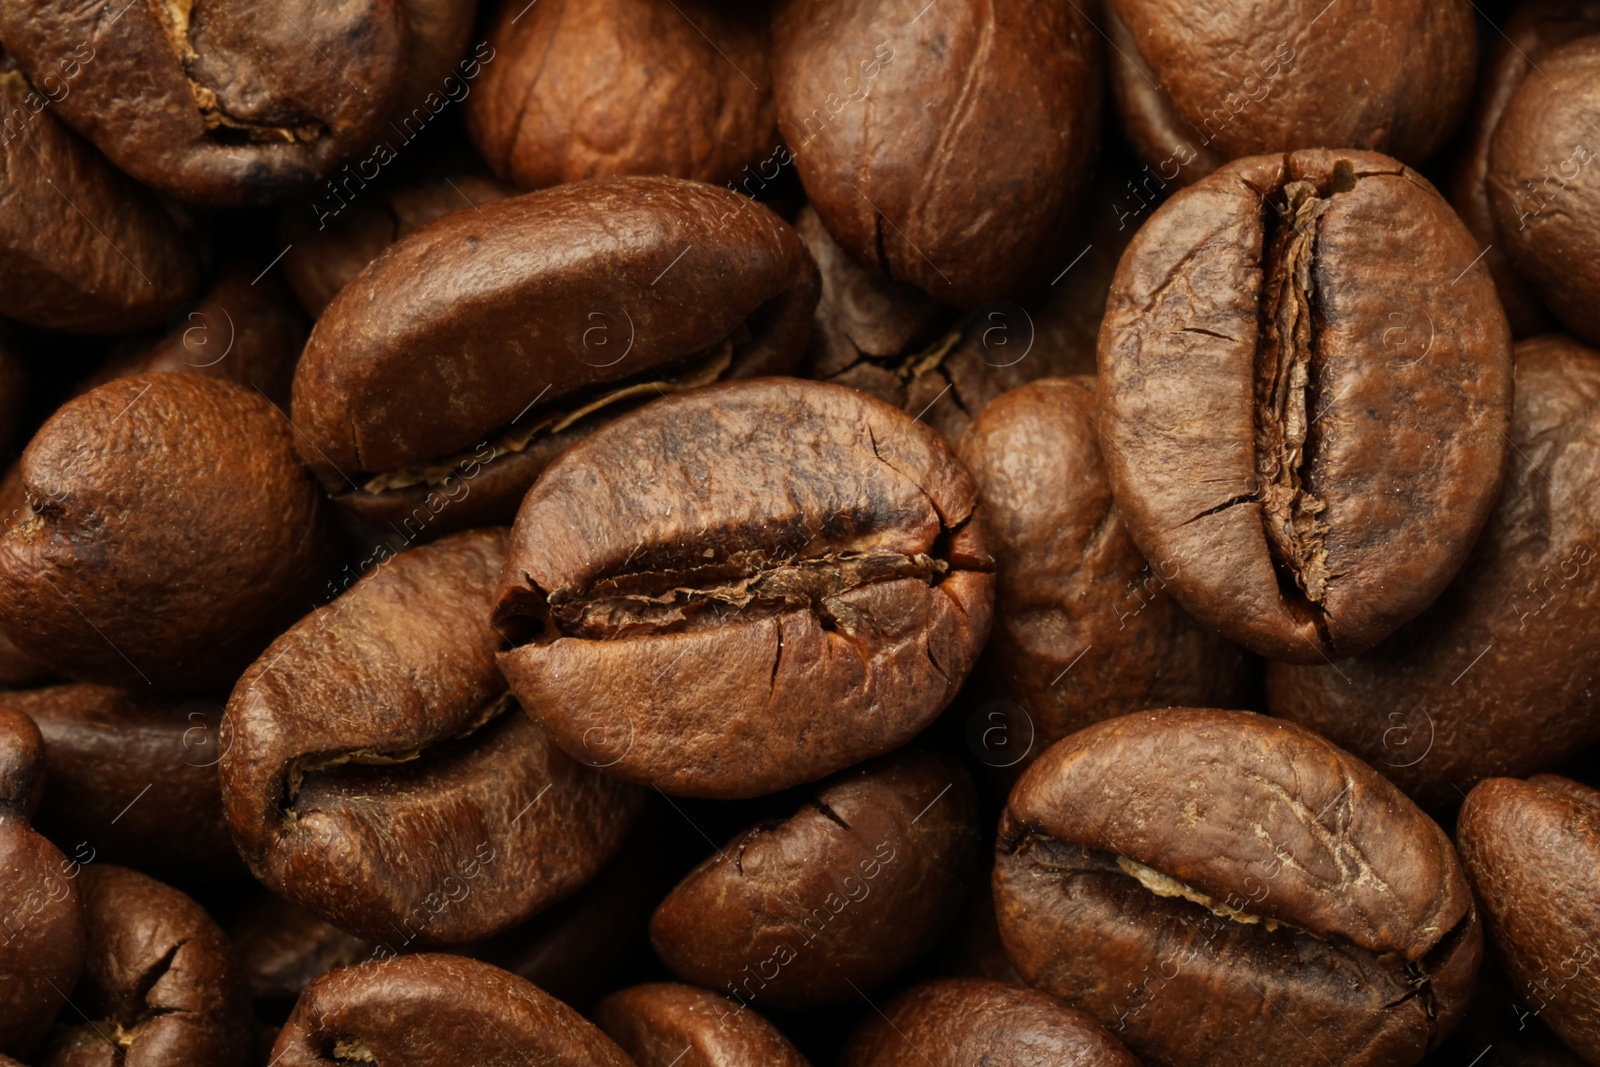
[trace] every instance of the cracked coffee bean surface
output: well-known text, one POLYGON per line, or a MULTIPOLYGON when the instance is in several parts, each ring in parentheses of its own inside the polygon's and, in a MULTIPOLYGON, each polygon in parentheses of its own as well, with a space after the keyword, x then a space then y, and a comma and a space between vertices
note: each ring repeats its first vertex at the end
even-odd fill
POLYGON ((1370 153, 1315 150, 1239 160, 1166 202, 1135 237, 1117 270, 1100 339, 1102 428, 1111 484, 1131 536, 1147 558, 1173 570, 1172 595, 1201 622, 1269 658, 1309 664, 1365 651, 1428 607, 1463 564, 1500 490, 1512 393, 1509 329, 1478 247, 1452 210, 1423 178, 1393 160, 1370 153))

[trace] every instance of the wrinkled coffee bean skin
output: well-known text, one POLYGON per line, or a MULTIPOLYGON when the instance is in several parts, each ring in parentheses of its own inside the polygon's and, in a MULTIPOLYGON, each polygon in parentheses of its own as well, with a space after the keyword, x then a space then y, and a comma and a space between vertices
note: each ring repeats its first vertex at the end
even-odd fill
POLYGON ((1452 811, 1475 781, 1490 777, 1525 775, 1554 765, 1600 740, 1595 691, 1600 682, 1600 543, 1593 522, 1600 509, 1600 475, 1592 459, 1600 445, 1600 353, 1557 334, 1521 342, 1516 348, 1516 387, 1508 470, 1502 494, 1469 559, 1455 580, 1426 612, 1369 653, 1331 665, 1268 667, 1268 711, 1307 726, 1362 757, 1431 810, 1452 811))
POLYGON ((943 302, 967 309, 1048 283, 1048 266, 1088 179, 1099 138, 1101 62, 1099 37, 1079 7, 1026 0, 1002 0, 980 8, 964 4, 938 5, 913 18, 886 0, 783 0, 774 9, 773 72, 780 128, 809 197, 829 232, 859 265, 916 286, 943 302))
POLYGON ((762 795, 817 778, 901 746, 936 717, 968 673, 988 633, 993 584, 986 532, 971 478, 932 431, 885 404, 842 387, 781 378, 717 385, 664 399, 603 427, 547 469, 521 506, 494 614, 521 644, 499 655, 500 666, 518 699, 567 751, 614 774, 679 795, 731 798, 762 795))
POLYGON ((493 529, 462 534, 387 560, 342 597, 290 627, 241 678, 229 700, 220 771, 226 813, 243 858, 263 885, 351 932, 398 950, 481 938, 508 928, 573 891, 593 876, 622 840, 639 798, 631 786, 596 774, 566 756, 510 701, 493 659, 502 638, 488 623, 488 607, 504 556, 506 531, 493 529))
POLYGON ((1004 695, 1021 706, 1032 725, 1032 755, 1092 722, 1158 706, 1236 706, 1244 698, 1248 674, 1245 654, 1187 616, 1165 592, 1168 578, 1145 561, 1122 525, 1101 458, 1094 378, 1043 379, 1005 394, 988 406, 956 449, 977 482, 990 527, 997 570, 995 625, 985 656, 985 669, 1004 695))
POLYGON ((391 248, 330 304, 316 325, 295 375, 293 414, 304 434, 303 457, 338 503, 371 520, 392 522, 407 537, 508 520, 538 472, 564 447, 636 399, 721 378, 783 372, 799 362, 817 289, 816 271, 795 233, 769 211, 727 190, 671 179, 622 178, 565 185, 442 218, 391 248))
POLYGON ((780 1032, 752 1009, 711 992, 682 984, 660 983, 626 988, 604 999, 592 1013, 596 1024, 620 1045, 638 1067, 742 1067, 751 1063, 766 1067, 811 1067, 808 1062, 780 1032))
POLYGON ((5 136, 0 136, 0 177, 7 190, 6 212, 0 213, 0 287, 5 293, 6 316, 38 326, 92 334, 111 334, 159 325, 197 285, 197 264, 179 231, 153 196, 123 175, 59 123, 43 97, 0 54, 0 109, 6 117, 5 136))
POLYGON ((1466 1007, 1481 954, 1482 934, 1458 860, 1445 833, 1374 770, 1302 728, 1245 712, 1180 709, 1141 713, 1093 725, 1054 746, 1029 769, 1013 790, 1000 826, 994 882, 1000 929, 1008 954, 1029 983, 1096 1017, 1147 1064, 1176 1067, 1324 1064, 1413 1064, 1442 1040, 1466 1007))
POLYGON ((217 0, 192 6, 116 0, 70 3, 63 0, 8 0, 0 6, 0 39, 34 82, 75 65, 69 89, 51 109, 135 179, 180 199, 234 207, 279 198, 321 177, 347 156, 366 147, 388 117, 404 77, 405 12, 399 0, 287 0, 263 6, 243 0, 217 0))
POLYGON ((882 1016, 871 1016, 853 1038, 842 1062, 843 1067, 968 1067, 974 1063, 990 1067, 1030 1067, 1042 1063, 1069 1064, 1073 1067, 1138 1067, 1139 1062, 1093 1018, 1039 992, 993 982, 970 979, 945 979, 914 986, 886 1008, 882 1016))
POLYGON ((1274 4, 1235 0, 1199 7, 1170 0, 1111 0, 1106 11, 1111 79, 1126 132, 1139 155, 1164 178, 1193 183, 1229 160, 1263 153, 1336 145, 1385 153, 1412 164, 1424 162, 1443 146, 1467 110, 1475 72, 1476 46, 1473 6, 1465 0, 1379 0, 1358 6, 1328 8, 1324 0, 1297 0, 1274 4))
POLYGON ((489 39, 497 54, 465 108, 472 138, 497 176, 528 189, 618 175, 664 175, 717 184, 736 181, 746 164, 778 165, 778 141, 769 67, 766 5, 737 5, 714 0, 547 0, 529 11, 505 4, 489 39))
POLYGON ((274 633, 315 603, 331 567, 326 508, 293 451, 291 426, 259 393, 235 384, 190 374, 149 374, 117 379, 69 402, 44 424, 22 455, 21 476, 33 515, 0 536, 0 626, 27 655, 72 676, 141 692, 203 693, 225 690, 274 633))
POLYGON ((948 928, 963 904, 978 849, 976 796, 967 772, 950 757, 906 752, 853 769, 822 785, 808 805, 787 821, 756 825, 691 872, 661 904, 651 922, 651 938, 659 956, 683 979, 761 1006, 807 1007, 844 1002, 884 982, 922 954, 948 928))
POLYGON ((103 864, 86 866, 80 874, 88 935, 83 979, 72 1000, 79 1012, 65 1013, 39 1061, 41 1067, 120 1067, 125 1064, 177 1067, 202 1064, 235 1067, 246 1063, 249 1045, 247 1000, 225 936, 206 912, 184 894, 135 871, 103 864))
POLYGON ((531 1062, 550 1067, 633 1067, 627 1056, 597 1029, 572 1010, 526 982, 487 964, 452 956, 424 954, 369 962, 325 974, 306 990, 274 1048, 272 1062, 280 1067, 333 1067, 351 1062, 370 1062, 387 1067, 521 1067, 531 1062))
POLYGON ((1441 197, 1416 173, 1381 155, 1317 150, 1239 160, 1163 204, 1135 237, 1117 270, 1100 339, 1101 428, 1112 490, 1130 534, 1152 566, 1171 577, 1173 597, 1203 624, 1269 658, 1305 664, 1363 652, 1415 616, 1437 597, 1466 558, 1499 491, 1511 405, 1510 333, 1476 243, 1441 197))
POLYGON ((1600 344, 1600 184, 1593 175, 1600 164, 1600 137, 1595 126, 1600 109, 1600 15, 1593 15, 1592 33, 1556 47, 1537 59, 1540 76, 1525 77, 1507 104, 1490 144, 1486 182, 1497 233, 1512 265, 1538 288, 1545 305, 1573 334, 1592 344, 1600 344))

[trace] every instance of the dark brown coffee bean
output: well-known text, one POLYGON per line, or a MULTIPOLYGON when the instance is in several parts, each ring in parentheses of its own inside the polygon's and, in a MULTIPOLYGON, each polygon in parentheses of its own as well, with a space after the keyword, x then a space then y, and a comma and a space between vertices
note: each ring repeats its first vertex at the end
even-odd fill
POLYGON ((81 877, 88 943, 83 978, 71 1001, 76 1010, 64 1015, 39 1062, 40 1067, 116 1067, 134 1063, 151 1067, 236 1066, 247 1062, 249 1043, 247 1000, 225 936, 203 909, 182 893, 134 871, 102 864, 84 868, 81 877))
POLYGON ((152 195, 109 166, 101 156, 58 123, 50 98, 31 85, 0 53, 0 172, 5 175, 7 210, 0 214, 0 287, 5 293, 4 313, 9 317, 38 326, 92 334, 109 334, 159 325, 197 285, 197 266, 177 228, 152 195))
POLYGON ((415 955, 365 963, 329 973, 308 987, 274 1048, 272 1062, 279 1067, 332 1067, 353 1062, 372 1063, 388 1067, 524 1067, 531 1062, 547 1067, 633 1067, 628 1057, 597 1029, 571 1009, 522 980, 484 963, 446 955, 415 955))
POLYGON ((1556 334, 1517 345, 1515 409, 1509 439, 1512 445, 1503 493, 1464 568, 1430 610, 1366 654, 1330 665, 1295 667, 1273 664, 1268 671, 1268 709, 1323 734, 1362 757, 1430 809, 1452 811, 1472 784, 1486 777, 1524 775, 1555 764, 1600 741, 1595 694, 1600 682, 1600 537, 1593 520, 1600 512, 1600 474, 1591 460, 1600 444, 1600 353, 1556 334))
POLYGON ((1069 1064, 1075 1067, 1138 1067, 1139 1062, 1093 1018, 1042 993, 999 983, 970 979, 946 979, 915 985, 885 1009, 882 1015, 872 1015, 854 1036, 841 1063, 843 1067, 944 1067, 1034 1067, 1037 1063, 1069 1064))
POLYGON ((245 874, 224 819, 217 770, 221 703, 203 700, 136 702, 124 691, 91 684, 72 684, 0 695, 0 707, 28 714, 39 727, 45 741, 45 765, 51 786, 34 821, 56 841, 89 843, 102 859, 176 879, 212 878, 245 874))
POLYGON ((929 724, 952 698, 987 636, 993 584, 984 526, 970 477, 932 431, 889 406, 842 387, 784 379, 718 385, 663 399, 602 428, 552 464, 522 504, 497 602, 496 618, 521 644, 500 655, 500 666, 524 706, 570 754, 614 773, 680 795, 730 798, 768 794, 894 750, 929 724))
POLYGON ((817 288, 816 271, 797 236, 774 214, 729 191, 672 179, 623 178, 566 185, 444 217, 391 248, 332 302, 317 323, 295 375, 294 412, 306 461, 339 504, 414 539, 509 518, 540 470, 564 447, 638 400, 724 378, 787 371, 802 355, 817 288))
POLYGON ((502 637, 488 623, 488 608, 506 549, 503 529, 465 533, 384 561, 343 596, 294 625, 242 676, 228 704, 220 768, 226 812, 244 860, 267 887, 356 934, 380 942, 390 951, 476 939, 510 928, 588 881, 622 840, 640 798, 632 787, 594 773, 560 752, 510 698, 493 659, 502 637))
POLYGON ((784 0, 774 10, 773 72, 780 127, 805 188, 828 230, 858 263, 889 277, 916 285, 940 301, 967 309, 1041 285, 1090 174, 1099 138, 1101 40, 1078 5, 1009 0, 979 9, 966 4, 940 4, 910 15, 888 0, 784 0))
POLYGON ((1536 59, 1540 76, 1524 78, 1506 105, 1490 144, 1486 184, 1499 242, 1515 268, 1533 282, 1547 308, 1574 334, 1592 344, 1600 344, 1600 180, 1595 177, 1600 168, 1600 13, 1589 12, 1589 34, 1553 48, 1536 59))
POLYGON ((285 243, 295 251, 282 260, 282 268, 307 313, 319 317, 333 297, 363 269, 389 247, 444 215, 471 209, 512 195, 515 189, 489 177, 473 174, 461 174, 438 181, 371 191, 350 199, 320 197, 307 204, 286 205, 280 216, 279 231, 285 243))
POLYGON ((1237 0, 1210 5, 1202 11, 1174 0, 1110 0, 1105 11, 1111 79, 1126 133, 1136 151, 1163 179, 1187 184, 1207 175, 1229 160, 1276 151, 1338 146, 1382 152, 1416 165, 1443 147, 1468 107, 1475 69, 1476 38, 1472 5, 1465 0, 1379 0, 1361 7, 1328 5, 1325 0, 1297 0, 1268 6, 1237 0))
POLYGON ((472 138, 497 176, 527 188, 620 175, 663 175, 731 186, 751 164, 775 170, 790 160, 778 141, 768 59, 768 20, 765 5, 728 4, 717 0, 547 0, 531 9, 505 4, 489 39, 496 57, 465 109, 472 138))
POLYGON ((662 903, 651 922, 651 938, 658 954, 681 978, 760 1006, 804 1007, 843 1002, 883 983, 929 950, 959 912, 976 866, 978 842, 976 796, 967 772, 949 757, 907 752, 853 769, 821 785, 808 805, 786 821, 755 825, 692 871, 662 903))
POLYGON ((211 692, 225 690, 272 636, 314 604, 331 568, 326 510, 314 484, 295 456, 288 421, 258 393, 232 383, 189 374, 150 374, 117 379, 69 402, 43 425, 22 456, 21 475, 33 515, 0 537, 0 624, 26 654, 67 674, 138 691, 211 692))
POLYGON ((1172 570, 1171 593, 1200 622, 1270 658, 1304 663, 1363 652, 1429 606, 1463 563, 1499 491, 1511 405, 1510 334, 1476 243, 1441 197, 1416 173, 1381 155, 1317 150, 1237 161, 1164 204, 1135 237, 1118 268, 1100 338, 1102 432, 1112 488, 1129 533, 1152 564, 1172 570))
POLYGON ((405 75, 395 110, 389 121, 408 141, 449 102, 460 102, 474 90, 471 84, 482 72, 484 62, 491 62, 495 56, 493 49, 466 55, 478 9, 478 0, 401 0, 409 32, 405 63, 405 75))
POLYGON ((1096 724, 1057 744, 1029 769, 1012 793, 1001 823, 994 879, 1000 929, 1009 954, 1027 981, 1096 1017, 1148 1065, 1412 1065, 1444 1038, 1466 1008, 1483 940, 1468 886, 1446 834, 1372 769, 1306 730, 1249 713, 1179 709, 1143 713, 1096 724))
POLYGON ((1575 1051, 1591 1063, 1600 1062, 1600 982, 1595 964, 1600 933, 1600 898, 1593 873, 1600 864, 1600 792, 1554 775, 1540 775, 1526 781, 1500 777, 1483 781, 1472 790, 1461 808, 1458 833, 1463 862, 1484 913, 1485 921, 1513 978, 1513 991, 1528 1013, 1543 1020, 1575 1051))
POLYGON ((1019 729, 1032 746, 1015 760, 1035 757, 1053 742, 1093 722, 1144 709, 1167 706, 1237 706, 1244 697, 1249 677, 1243 651, 1192 621, 1165 592, 1173 569, 1146 562, 1122 525, 1101 458, 1094 378, 1046 379, 1005 394, 989 405, 959 444, 958 453, 978 483, 998 562, 995 628, 985 653, 988 674, 1005 697, 1020 706, 1028 722, 1007 724, 1007 743, 1019 729))
POLYGON ((0 39, 37 86, 48 89, 52 78, 66 84, 50 108, 134 178, 181 199, 232 206, 276 200, 319 178, 378 134, 397 98, 405 72, 406 13, 399 0, 279 0, 263 6, 242 0, 174 6, 103 0, 82 4, 50 0, 7 0, 0 4, 0 39))
POLYGON ((265 892, 229 924, 228 933, 236 951, 244 981, 260 1011, 281 1005, 283 1020, 308 984, 325 973, 372 958, 373 943, 346 932, 293 903, 265 892))
POLYGON ((757 1064, 767 1067, 810 1067, 808 1060, 770 1023, 748 1007, 708 991, 681 984, 663 983, 630 987, 610 995, 592 1012, 596 1024, 618 1043, 638 1067, 744 1067, 757 1064))

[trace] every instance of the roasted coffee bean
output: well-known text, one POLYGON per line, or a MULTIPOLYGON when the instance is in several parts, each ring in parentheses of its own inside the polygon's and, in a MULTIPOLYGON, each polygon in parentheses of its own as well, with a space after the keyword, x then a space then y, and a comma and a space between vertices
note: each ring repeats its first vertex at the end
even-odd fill
POLYGON ((486 964, 453 956, 423 954, 369 962, 328 973, 308 987, 274 1047, 272 1061, 278 1067, 329 1067, 358 1061, 389 1067, 523 1067, 533 1061, 545 1067, 633 1067, 628 1057, 597 1029, 571 1009, 519 978, 486 964))
POLYGON ((816 271, 797 236, 772 213, 729 191, 672 179, 622 178, 561 186, 442 218, 387 251, 329 305, 314 329, 296 373, 293 409, 305 460, 339 504, 415 539, 510 518, 539 471, 567 445, 641 398, 725 378, 785 371, 802 356, 817 289, 816 271))
POLYGON ((38 805, 43 787, 43 741, 31 718, 0 706, 0 935, 0 1053, 26 1054, 34 1048, 72 992, 82 970, 85 943, 83 911, 76 879, 82 868, 29 826, 29 815, 38 805))
POLYGON ((942 302, 967 309, 1045 284, 1090 173, 1099 138, 1101 95, 1101 40, 1080 7, 1028 0, 1008 0, 980 8, 965 4, 938 4, 913 17, 889 0, 782 0, 774 9, 773 71, 780 129, 805 189, 827 229, 856 262, 885 276, 914 284, 942 302))
POLYGON ((281 1006, 280 1025, 308 984, 327 972, 372 958, 373 943, 344 931, 291 902, 265 893, 231 922, 227 931, 234 945, 244 981, 260 1012, 281 1006))
POLYGON ((0 39, 35 85, 50 93, 52 79, 62 86, 50 110, 98 146, 116 165, 146 184, 177 197, 211 204, 236 205, 275 200, 317 180, 350 154, 368 147, 395 105, 405 74, 406 12, 400 0, 282 0, 263 6, 241 0, 177 6, 102 0, 79 4, 53 0, 7 0, 0 4, 0 39))
POLYGON ((1600 863, 1600 792, 1556 775, 1538 775, 1526 781, 1498 777, 1481 782, 1470 792, 1461 809, 1458 832, 1463 862, 1491 933, 1509 969, 1516 997, 1590 1063, 1600 1063, 1600 981, 1593 966, 1600 927, 1600 894, 1593 874, 1600 863))
POLYGON ((242 676, 228 703, 220 768, 226 812, 244 860, 266 887, 389 951, 477 939, 507 929, 589 881, 620 843, 640 799, 633 788, 583 767, 556 748, 508 695, 493 658, 502 638, 488 623, 488 608, 506 550, 504 530, 473 531, 385 560, 341 597, 295 624, 242 676))
POLYGON ((1536 1008, 1524 1003, 1522 998, 1514 993, 1511 979, 1504 974, 1495 953, 1488 953, 1479 974, 1474 995, 1465 1018, 1444 1044, 1423 1061, 1425 1067, 1462 1067, 1480 1059, 1476 1067, 1585 1067, 1585 1061, 1570 1051, 1540 1019, 1536 1008))
POLYGON ((1243 652, 1190 619, 1165 592, 1170 576, 1147 563, 1123 527, 1101 460, 1095 383, 1092 378, 1045 379, 1001 396, 984 410, 957 448, 976 481, 990 526, 998 579, 994 631, 985 653, 985 671, 1006 699, 1016 703, 1027 722, 1006 723, 1006 742, 1015 735, 1031 742, 1015 761, 1035 757, 1055 741, 1095 721, 1150 708, 1168 706, 1237 706, 1245 696, 1248 672, 1243 652))
POLYGON ((849 771, 821 785, 804 808, 787 820, 756 824, 692 871, 662 903, 651 922, 651 939, 660 957, 683 979, 759 1006, 806 1007, 847 1001, 884 982, 926 952, 954 920, 964 901, 978 860, 976 795, 966 770, 949 757, 905 752, 849 771))
POLYGON ((1446 834, 1375 771, 1305 729, 1246 712, 1179 709, 1132 715, 1091 726, 1054 746, 1028 770, 1011 794, 1001 823, 994 880, 1001 934, 1014 964, 1029 983, 1096 1017, 1148 1065, 1413 1065, 1447 1035, 1466 1007, 1481 954, 1482 936, 1466 881, 1446 834))
POLYGON ((1600 512, 1600 473, 1593 461, 1600 438, 1600 354, 1557 334, 1519 343, 1509 466, 1502 495, 1466 564, 1450 587, 1430 609, 1369 653, 1329 665, 1268 667, 1268 710, 1312 729, 1361 756, 1431 810, 1452 811, 1472 784, 1486 777, 1526 775, 1559 763, 1600 739, 1595 692, 1600 683, 1600 537, 1593 520, 1600 512))
POLYGON ((32 515, 0 536, 0 626, 27 655, 68 675, 149 693, 155 691, 202 693, 226 689, 272 636, 316 601, 332 568, 326 510, 310 477, 296 459, 287 420, 253 389, 196 375, 160 373, 119 378, 67 403, 44 424, 22 455, 21 474, 32 515))
POLYGON ((41 1067, 121 1067, 124 1063, 159 1067, 232 1066, 246 1064, 249 1048, 247 1000, 225 936, 206 912, 183 893, 134 871, 101 863, 84 868, 80 877, 86 916, 87 946, 83 978, 71 1001, 76 1010, 63 1016, 38 1062, 41 1067))
POLYGON ((1600 344, 1600 181, 1594 176, 1600 167, 1600 13, 1591 6, 1585 12, 1590 34, 1552 48, 1537 59, 1539 77, 1524 77, 1507 103, 1492 137, 1485 181, 1498 239, 1513 267, 1537 286, 1544 305, 1574 334, 1592 344, 1600 344))
POLYGON ((1297 0, 1271 5, 1231 0, 1200 8, 1173 0, 1110 0, 1105 9, 1112 86, 1127 136, 1158 180, 1193 183, 1232 159, 1270 152, 1334 146, 1380 151, 1414 165, 1425 161, 1442 147, 1460 121, 1470 101, 1476 54, 1473 6, 1466 0, 1379 0, 1357 7, 1327 6, 1325 0, 1297 0))
POLYGON ((1138 1067, 1139 1062, 1093 1018, 1042 993, 995 982, 970 979, 947 979, 919 984, 903 994, 880 1015, 872 1015, 853 1038, 842 1062, 843 1067, 966 1067, 1034 1067, 1037 1063, 1069 1064, 1073 1067, 1138 1067))
POLYGON ((1511 405, 1510 334, 1477 245, 1443 199, 1417 173, 1376 154, 1319 150, 1241 160, 1171 198, 1140 230, 1119 265, 1100 338, 1101 427, 1112 489, 1129 533, 1183 607, 1206 625, 1270 658, 1303 663, 1364 652, 1429 606, 1463 563, 1499 491, 1511 405))
POLYGON ((92 843, 100 858, 172 879, 213 878, 245 874, 224 819, 217 768, 222 704, 205 700, 136 702, 124 691, 99 685, 71 684, 0 695, 0 707, 30 715, 43 734, 45 766, 51 786, 34 821, 56 841, 92 843))
POLYGON ((494 49, 468 48, 478 9, 477 0, 401 0, 408 28, 405 74, 397 104, 387 126, 409 142, 449 103, 462 101, 473 91, 470 83, 482 74, 483 64, 495 59, 494 49))
POLYGON ((438 181, 374 190, 350 201, 320 198, 309 203, 286 206, 280 216, 279 231, 285 242, 296 251, 282 260, 283 270, 306 311, 316 318, 346 284, 390 246, 444 215, 471 209, 510 196, 516 190, 492 178, 475 174, 459 174, 438 181))
POLYGON ((885 404, 839 386, 780 379, 715 386, 660 400, 601 429, 562 455, 527 496, 517 520, 494 615, 517 645, 498 657, 511 689, 560 746, 591 764, 673 794, 728 798, 772 793, 894 750, 929 724, 954 695, 988 634, 994 578, 973 482, 933 431, 885 404))
POLYGON ((630 987, 610 995, 592 1013, 596 1024, 618 1043, 638 1067, 744 1067, 757 1064, 767 1067, 809 1067, 809 1061, 771 1024, 752 1009, 711 992, 688 985, 661 983, 630 987))
POLYGON ((547 0, 531 9, 505 3, 489 39, 496 57, 465 109, 473 140, 497 176, 529 189, 613 175, 663 175, 731 186, 754 167, 766 181, 791 161, 777 135, 768 58, 768 18, 765 4, 732 4, 719 0, 547 0))
POLYGON ((152 195, 107 164, 100 155, 59 124, 49 98, 30 86, 8 57, 0 53, 0 172, 4 175, 7 203, 0 215, 0 284, 6 316, 34 325, 91 334, 109 334, 159 325, 197 285, 197 265, 177 228, 152 195))

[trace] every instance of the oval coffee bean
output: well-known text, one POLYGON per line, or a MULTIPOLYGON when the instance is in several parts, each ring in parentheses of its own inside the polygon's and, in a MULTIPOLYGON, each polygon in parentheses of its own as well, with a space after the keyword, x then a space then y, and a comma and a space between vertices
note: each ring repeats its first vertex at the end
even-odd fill
POLYGON ((1600 895, 1593 875, 1600 862, 1600 792, 1555 775, 1540 775, 1526 781, 1499 777, 1478 783, 1462 805, 1457 832, 1465 868, 1484 911, 1485 921, 1512 975, 1515 996, 1590 1063, 1600 1062, 1600 984, 1594 965, 1600 933, 1600 895))
POLYGON ((1170 199, 1140 229, 1117 270, 1100 339, 1102 426, 1112 489, 1129 532, 1147 558, 1173 567, 1172 595, 1202 623, 1270 658, 1306 663, 1364 652, 1429 605, 1462 564, 1499 492, 1511 403, 1510 333, 1474 240, 1425 179, 1394 161, 1371 153, 1316 150, 1239 160, 1170 199))
POLYGON ((841 1063, 846 1067, 1030 1067, 1044 1063, 1088 1067, 1138 1067, 1139 1062, 1093 1018, 1039 992, 995 982, 970 979, 944 979, 913 986, 878 1015, 871 1016, 851 1040, 841 1063))
POLYGON ((273 1049, 272 1063, 280 1067, 333 1067, 358 1061, 388 1067, 522 1067, 533 1062, 545 1067, 634 1067, 626 1055, 580 1015, 527 982, 487 964, 452 956, 423 954, 369 962, 331 972, 308 986, 273 1049))
POLYGON ((520 644, 500 655, 500 666, 524 706, 567 751, 612 773, 676 794, 727 798, 768 794, 901 747, 935 718, 967 675, 987 635, 993 586, 986 535, 971 479, 933 432, 897 410, 843 387, 782 378, 717 386, 660 400, 601 429, 559 458, 527 496, 518 517, 494 614, 520 644))
POLYGON ((63 85, 50 109, 100 148, 120 168, 147 185, 182 199, 231 206, 275 200, 321 177, 347 156, 369 147, 395 104, 405 73, 406 14, 400 0, 278 0, 262 7, 244 0, 178 5, 125 4, 120 0, 68 3, 63 0, 7 0, 0 4, 0 39, 37 86, 63 85))
POLYGON ((255 390, 195 374, 155 374, 119 378, 67 403, 42 426, 22 456, 21 477, 33 515, 0 536, 0 625, 26 654, 69 675, 139 691, 206 693, 226 689, 268 640, 317 601, 332 561, 326 510, 315 485, 295 456, 288 421, 255 390))
POLYGON ((1517 345, 1515 409, 1509 434, 1512 446, 1502 495, 1462 572, 1429 610, 1370 652, 1330 665, 1268 667, 1267 709, 1320 733, 1365 759, 1430 810, 1453 811, 1472 784, 1487 777, 1526 775, 1557 764, 1600 740, 1594 693, 1600 684, 1600 539, 1593 522, 1600 509, 1600 473, 1592 460, 1600 446, 1600 353, 1556 334, 1517 345))
POLYGON ((773 73, 780 128, 811 202, 835 239, 859 263, 889 277, 914 284, 943 302, 967 309, 1047 283, 1063 231, 1070 224, 1098 146, 1101 103, 1100 37, 1080 7, 1027 0, 1006 0, 990 5, 940 4, 910 16, 889 0, 785 0, 774 9, 773 73))
POLYGON ((903 753, 853 769, 821 785, 808 805, 784 822, 757 824, 690 873, 661 904, 650 924, 656 953, 683 979, 762 1006, 806 1007, 845 1002, 893 977, 932 946, 959 913, 978 861, 977 797, 965 768, 951 758, 923 753, 903 753))
POLYGON ((83 978, 72 999, 72 1014, 63 1016, 39 1067, 109 1067, 126 1063, 163 1067, 237 1067, 249 1061, 248 1002, 226 938, 205 911, 185 894, 129 869, 100 864, 84 868, 81 876, 87 931, 87 950, 83 978))
POLYGON ((1343 1064, 1403 1067, 1417 1062, 1449 1033, 1467 1006, 1482 950, 1482 935, 1465 878, 1446 834, 1373 770, 1305 729, 1246 712, 1178 709, 1136 714, 1090 726, 1054 746, 1026 772, 1011 794, 1000 828, 994 882, 1002 938, 1017 969, 1031 984, 1094 1016, 1152 1067, 1235 1067, 1343 1064))
POLYGON ((629 987, 608 996, 592 1012, 595 1023, 620 1045, 638 1067, 742 1067, 759 1064, 763 1067, 810 1067, 809 1063, 775 1027, 748 1007, 702 989, 671 982, 629 987))
POLYGON ((1101 454, 1094 378, 1045 379, 1004 394, 988 405, 956 449, 979 485, 998 563, 995 628, 984 655, 989 674, 1006 698, 1017 703, 1028 721, 1003 725, 1006 743, 1027 740, 1032 746, 1015 758, 1035 757, 1054 742, 1095 721, 1161 706, 1237 706, 1246 694, 1247 668, 1243 652, 1187 617, 1166 592, 1173 568, 1146 562, 1126 532, 1108 483, 1101 454))
POLYGON ((337 503, 369 519, 389 522, 411 539, 508 519, 540 470, 565 446, 640 399, 729 377, 787 371, 802 355, 817 288, 816 272, 796 234, 768 210, 726 190, 673 179, 631 178, 570 184, 446 216, 392 247, 335 298, 317 322, 296 372, 293 408, 305 459, 337 503))
POLYGON ((386 560, 336 601, 301 620, 270 646, 240 680, 228 702, 221 771, 224 804, 240 853, 266 887, 392 952, 484 937, 515 925, 588 881, 620 843, 639 801, 636 789, 582 767, 555 747, 510 698, 493 659, 502 638, 488 622, 488 608, 506 548, 503 529, 467 532, 386 560))

